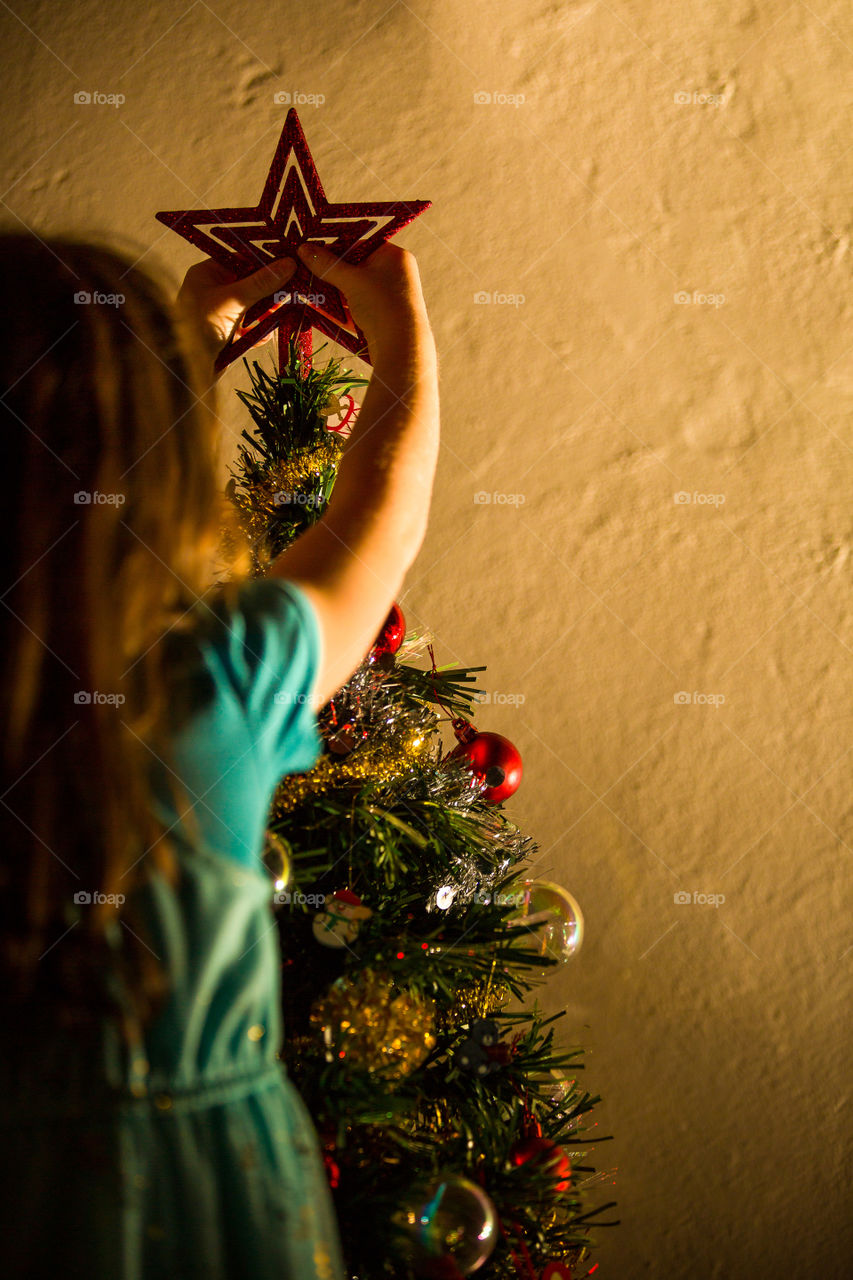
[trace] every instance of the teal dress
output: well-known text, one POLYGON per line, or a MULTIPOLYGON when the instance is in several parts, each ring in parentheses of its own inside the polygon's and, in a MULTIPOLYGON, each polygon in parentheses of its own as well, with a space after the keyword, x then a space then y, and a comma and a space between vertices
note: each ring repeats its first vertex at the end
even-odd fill
MULTIPOLYGON (((47 1037, 35 1055, 15 1055, 0 1068, 0 1140, 4 1167, 0 1197, 0 1272, 5 1276, 83 1278, 87 1280, 341 1280, 344 1275, 335 1217, 315 1129, 278 1056, 282 1041, 278 932, 271 905, 272 883, 260 860, 271 795, 282 774, 309 769, 319 755, 320 741, 311 694, 320 659, 321 637, 315 613, 304 592, 280 579, 264 579, 245 584, 236 610, 220 607, 197 642, 197 709, 174 741, 174 765, 198 820, 201 839, 179 841, 180 880, 174 889, 157 873, 144 890, 148 941, 171 977, 169 1002, 132 1053, 109 1026, 91 1044, 47 1037)), ((162 786, 155 783, 155 802, 180 835, 183 825, 162 786)))

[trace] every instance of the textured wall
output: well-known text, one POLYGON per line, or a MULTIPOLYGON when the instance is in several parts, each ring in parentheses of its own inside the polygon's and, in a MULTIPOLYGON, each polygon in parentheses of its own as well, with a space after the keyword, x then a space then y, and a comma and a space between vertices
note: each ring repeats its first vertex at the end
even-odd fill
MULTIPOLYGON (((287 109, 273 102, 276 91, 325 96, 299 113, 330 199, 432 198, 435 206, 399 238, 418 255, 441 357, 444 440, 431 529, 403 600, 411 623, 434 631, 441 661, 486 662, 493 700, 478 722, 513 737, 523 752, 527 777, 507 811, 541 843, 540 869, 574 891, 587 914, 584 950, 547 989, 549 1003, 568 1006, 579 1038, 591 1048, 587 1085, 605 1096, 599 1128, 617 1137, 595 1153, 615 1175, 622 1226, 602 1238, 601 1277, 840 1277, 853 1267, 842 1166, 843 1032, 851 953, 841 907, 851 868, 851 425, 853 362, 850 334, 853 12, 846 0, 700 0, 676 6, 663 0, 271 3, 152 0, 146 7, 14 1, 0 9, 4 64, 3 216, 7 225, 117 232, 178 273, 198 255, 152 220, 156 209, 254 201, 287 109), (125 95, 121 105, 73 103, 77 91, 125 95), (692 894, 725 895, 716 907, 692 894)), ((237 431, 240 406, 226 399, 226 414, 237 431)))

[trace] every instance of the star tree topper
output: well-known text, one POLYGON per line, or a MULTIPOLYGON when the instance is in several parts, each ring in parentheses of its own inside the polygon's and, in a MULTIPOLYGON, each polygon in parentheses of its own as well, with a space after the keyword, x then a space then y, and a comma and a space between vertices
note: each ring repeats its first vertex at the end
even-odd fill
MULTIPOLYGON (((428 200, 332 204, 327 200, 295 109, 289 109, 258 206, 203 210, 158 212, 155 217, 240 278, 281 257, 295 255, 294 250, 304 242, 321 242, 340 258, 357 266, 383 243, 431 206, 428 200)), ((279 369, 285 368, 290 337, 296 336, 302 367, 310 367, 312 347, 311 331, 313 327, 371 364, 366 340, 351 316, 340 291, 316 276, 296 257, 297 267, 284 288, 255 304, 246 313, 215 363, 219 372, 277 328, 279 369)))

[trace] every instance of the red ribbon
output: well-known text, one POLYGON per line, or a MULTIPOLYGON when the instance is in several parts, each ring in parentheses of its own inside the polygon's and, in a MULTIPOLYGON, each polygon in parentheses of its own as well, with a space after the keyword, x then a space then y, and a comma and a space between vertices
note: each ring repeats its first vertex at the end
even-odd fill
POLYGON ((330 431, 339 432, 346 426, 356 409, 356 403, 353 397, 347 393, 342 396, 349 401, 349 407, 342 421, 338 424, 330 427, 327 422, 327 427, 330 431))
MULTIPOLYGON (((456 726, 456 719, 451 711, 441 699, 438 694, 433 679, 432 687, 434 698, 437 703, 446 713, 453 726, 455 732, 456 726)), ((434 649, 432 644, 428 644, 427 649, 431 660, 433 677, 437 674, 437 668, 434 653, 434 649)), ((441 763, 447 760, 451 755, 454 748, 452 748, 441 758, 441 763)))
POLYGON ((524 1256, 522 1260, 509 1242, 509 1237, 502 1222, 499 1222, 500 1231, 515 1266, 517 1275, 523 1280, 538 1280, 529 1252, 523 1240, 518 1241, 524 1256))
MULTIPOLYGON (((435 700, 447 714, 450 720, 454 718, 451 712, 439 697, 433 679, 432 687, 435 700)), ((435 660, 433 644, 429 644, 427 648, 430 658, 432 666, 432 674, 434 677, 437 673, 437 668, 435 660)))

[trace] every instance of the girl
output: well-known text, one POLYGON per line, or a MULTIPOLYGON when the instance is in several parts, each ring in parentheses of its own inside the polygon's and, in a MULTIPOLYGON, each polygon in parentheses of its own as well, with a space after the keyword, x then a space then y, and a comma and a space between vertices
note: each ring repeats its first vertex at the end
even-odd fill
POLYGON ((11 1277, 242 1277, 342 1280, 340 1248, 315 1132, 280 1062, 279 971, 269 878, 260 860, 268 804, 281 775, 310 768, 321 750, 315 713, 354 671, 375 637, 424 538, 438 446, 437 357, 414 258, 387 244, 356 268, 311 243, 297 250, 314 274, 340 288, 369 345, 374 371, 326 513, 257 581, 237 562, 225 587, 213 585, 212 562, 228 512, 217 481, 212 361, 247 308, 285 282, 295 266, 286 259, 238 282, 209 261, 191 268, 173 308, 157 281, 117 253, 83 242, 0 236, 3 305, 0 401, 8 488, 0 617, 5 655, 0 853, 0 1024, 5 1045, 0 1072, 0 1274, 11 1277))

